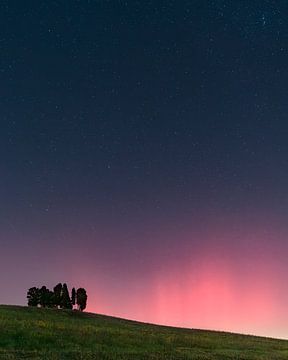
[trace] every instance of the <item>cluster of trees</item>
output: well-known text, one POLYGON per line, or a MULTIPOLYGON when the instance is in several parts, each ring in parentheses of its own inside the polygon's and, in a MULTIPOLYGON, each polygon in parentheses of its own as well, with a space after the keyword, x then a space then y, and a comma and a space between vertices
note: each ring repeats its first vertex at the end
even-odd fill
POLYGON ((28 306, 33 306, 53 308, 72 309, 76 306, 78 310, 82 311, 86 308, 87 302, 87 294, 84 288, 72 289, 70 298, 68 287, 66 283, 63 284, 59 283, 53 289, 53 291, 49 290, 46 286, 42 286, 41 288, 33 287, 28 290, 27 294, 28 306))

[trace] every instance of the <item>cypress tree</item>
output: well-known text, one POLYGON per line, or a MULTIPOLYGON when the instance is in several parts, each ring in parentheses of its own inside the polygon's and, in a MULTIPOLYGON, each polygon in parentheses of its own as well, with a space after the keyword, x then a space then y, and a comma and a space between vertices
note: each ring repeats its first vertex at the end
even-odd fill
POLYGON ((29 306, 38 306, 38 305, 40 302, 40 293, 39 288, 35 287, 31 287, 27 292, 28 307, 29 306))
POLYGON ((61 307, 62 301, 62 291, 63 287, 61 283, 59 283, 54 287, 53 291, 54 289, 54 305, 57 307, 61 307))
POLYGON ((72 305, 71 300, 69 294, 68 288, 66 283, 63 284, 62 292, 62 296, 61 307, 64 309, 72 309, 72 305))
POLYGON ((81 311, 85 310, 87 303, 87 299, 88 297, 85 289, 84 288, 80 288, 78 289, 76 294, 78 309, 81 311))
POLYGON ((76 291, 74 287, 73 286, 71 294, 71 299, 72 305, 73 307, 76 303, 76 291))
POLYGON ((46 304, 46 306, 50 308, 52 308, 56 306, 55 303, 55 299, 54 292, 49 290, 48 289, 46 296, 47 301, 46 299, 47 306, 46 304))
POLYGON ((50 290, 45 287, 47 286, 42 286, 39 292, 40 294, 40 298, 39 302, 42 307, 50 307, 51 305, 51 294, 50 290))

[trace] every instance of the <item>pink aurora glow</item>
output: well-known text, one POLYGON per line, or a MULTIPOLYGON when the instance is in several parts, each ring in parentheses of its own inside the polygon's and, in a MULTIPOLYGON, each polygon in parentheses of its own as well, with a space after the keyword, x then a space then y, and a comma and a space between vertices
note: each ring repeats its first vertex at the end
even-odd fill
MULTIPOLYGON (((205 233, 205 242, 202 238, 198 245, 189 246, 189 236, 196 236, 182 234, 181 246, 173 245, 169 240, 173 234, 163 236, 162 243, 171 244, 164 250, 151 247, 149 259, 139 273, 129 269, 129 265, 114 266, 109 269, 104 267, 93 278, 85 280, 85 274, 74 275, 90 289, 89 311, 107 314, 147 322, 183 327, 221 330, 287 338, 286 325, 288 321, 288 289, 284 286, 287 267, 285 258, 273 245, 273 237, 279 238, 284 234, 251 230, 236 236, 242 236, 241 242, 234 241, 230 244, 228 239, 235 238, 235 233, 221 232, 222 238, 219 242, 219 229, 210 234, 205 233)), ((92 261, 87 271, 93 272, 93 263, 92 261)))

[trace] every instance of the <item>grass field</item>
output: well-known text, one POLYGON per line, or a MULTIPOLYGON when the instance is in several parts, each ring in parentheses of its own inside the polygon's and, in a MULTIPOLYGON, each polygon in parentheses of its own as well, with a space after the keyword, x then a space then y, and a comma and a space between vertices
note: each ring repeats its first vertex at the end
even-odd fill
POLYGON ((42 309, 2 305, 0 309, 0 359, 45 359, 49 360, 67 359, 142 360, 147 359, 176 360, 180 359, 215 360, 247 360, 288 360, 288 341, 241 335, 218 332, 183 329, 145 324, 110 317, 87 313, 80 313, 76 311, 49 309, 42 309))

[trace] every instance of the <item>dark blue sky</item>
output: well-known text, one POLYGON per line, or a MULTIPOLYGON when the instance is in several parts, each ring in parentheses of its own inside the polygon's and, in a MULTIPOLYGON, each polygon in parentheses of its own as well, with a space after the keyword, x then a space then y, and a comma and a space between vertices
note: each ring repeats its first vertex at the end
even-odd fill
MULTIPOLYGON (((285 233, 288 209, 287 186, 288 181, 287 102, 288 64, 288 3, 284 1, 69 1, 39 1, 2 1, 0 7, 0 112, 1 118, 0 147, 0 238, 3 255, 2 284, 7 281, 5 274, 8 270, 12 283, 11 296, 0 298, 0 302, 25 303, 25 288, 37 281, 57 282, 59 275, 48 270, 52 262, 60 270, 63 265, 73 261, 78 251, 84 251, 83 261, 100 264, 100 269, 91 265, 89 277, 100 273, 109 277, 117 267, 118 280, 134 272, 155 274, 158 265, 165 262, 160 255, 162 246, 166 249, 168 260, 176 247, 180 259, 199 247, 199 238, 182 238, 180 232, 187 228, 210 233, 204 240, 206 252, 209 244, 232 247, 232 253, 242 241, 238 238, 219 244, 209 237, 214 226, 229 233, 232 220, 250 233, 255 222, 267 233, 273 228, 285 233), (22 270, 20 276, 17 269, 10 269, 15 260, 22 270), (165 233, 174 234, 169 240, 165 233)), ((286 254, 285 236, 276 236, 270 244, 283 250, 279 253, 286 254)), ((71 273, 65 271, 63 278, 73 280, 71 273)), ((107 289, 113 284, 107 280, 107 289)))

